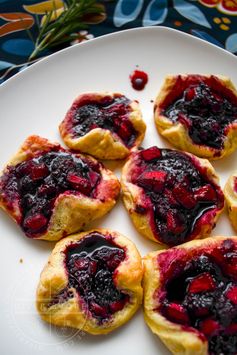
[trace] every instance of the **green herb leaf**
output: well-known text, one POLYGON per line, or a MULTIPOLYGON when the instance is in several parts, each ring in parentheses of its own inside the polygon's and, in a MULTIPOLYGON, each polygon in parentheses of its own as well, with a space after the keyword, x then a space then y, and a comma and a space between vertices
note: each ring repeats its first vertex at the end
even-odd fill
POLYGON ((57 18, 53 18, 56 13, 56 8, 44 15, 44 20, 41 24, 37 38, 35 42, 35 48, 28 60, 36 59, 41 53, 43 51, 61 44, 69 42, 74 38, 75 40, 75 32, 79 31, 79 30, 88 28, 88 24, 93 23, 98 23, 104 20, 106 16, 105 11, 105 6, 95 0, 64 0, 64 10, 57 18))

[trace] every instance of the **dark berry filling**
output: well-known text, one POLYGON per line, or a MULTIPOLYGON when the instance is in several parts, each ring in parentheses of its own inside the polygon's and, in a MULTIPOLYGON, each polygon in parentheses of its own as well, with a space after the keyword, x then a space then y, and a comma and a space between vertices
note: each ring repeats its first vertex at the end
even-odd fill
POLYGON ((222 148, 226 134, 226 130, 230 124, 237 121, 237 101, 233 102, 222 93, 209 86, 205 82, 190 85, 186 88, 181 96, 164 109, 162 113, 167 117, 174 122, 179 122, 183 124, 187 127, 190 136, 194 143, 201 145, 206 145, 212 148, 218 149, 222 148))
POLYGON ((68 274, 68 288, 72 287, 75 288, 79 295, 83 300, 91 313, 100 323, 107 319, 114 313, 122 309, 129 300, 129 296, 123 292, 117 289, 114 280, 115 270, 126 257, 125 250, 119 247, 113 242, 112 238, 106 238, 102 235, 98 233, 92 233, 81 240, 68 246, 65 252, 65 261, 68 274))
POLYGON ((174 150, 160 149, 153 147, 139 152, 135 161, 136 165, 131 175, 131 181, 144 189, 145 196, 143 205, 136 206, 136 212, 142 214, 150 211, 151 222, 151 226, 155 235, 158 235, 159 240, 169 245, 176 245, 184 242, 198 233, 198 222, 203 215, 208 211, 223 207, 224 199, 220 188, 214 185, 208 179, 205 173, 188 155, 174 150))
POLYGON ((176 264, 175 270, 170 269, 168 272, 169 281, 165 282, 162 295, 161 305, 159 309, 163 315, 171 321, 182 325, 186 327, 193 327, 207 338, 209 346, 209 354, 214 355, 219 355, 224 354, 233 355, 237 355, 237 269, 233 262, 237 257, 237 250, 235 244, 230 240, 226 240, 221 247, 215 249, 211 252, 204 252, 189 259, 184 262, 182 268, 179 268, 179 263, 176 264))
POLYGON ((129 147, 132 147, 137 137, 137 133, 128 117, 131 110, 130 106, 130 100, 124 96, 118 95, 113 98, 109 97, 105 97, 99 101, 93 101, 85 102, 72 109, 74 110, 72 118, 72 132, 74 137, 83 136, 93 129, 97 128, 101 128, 109 130, 119 136, 122 141, 129 147))
POLYGON ((62 304, 64 303, 74 296, 72 291, 66 288, 59 292, 61 293, 55 295, 52 299, 47 305, 47 307, 51 307, 55 305, 62 304))
POLYGON ((56 198, 61 194, 66 192, 81 193, 87 196, 94 197, 95 188, 101 178, 99 170, 99 165, 92 163, 88 160, 83 160, 75 155, 64 152, 57 152, 53 151, 25 161, 15 166, 8 167, 7 171, 2 177, 0 183, 0 192, 3 197, 10 208, 13 208, 15 201, 19 201, 19 205, 21 210, 21 217, 18 221, 26 235, 33 238, 45 232, 47 229, 56 198))

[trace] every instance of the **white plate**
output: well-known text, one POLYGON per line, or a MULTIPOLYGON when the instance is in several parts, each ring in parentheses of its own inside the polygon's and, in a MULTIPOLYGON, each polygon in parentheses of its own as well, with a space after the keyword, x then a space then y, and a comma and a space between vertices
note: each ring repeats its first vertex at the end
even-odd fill
MULTIPOLYGON (((171 29, 154 27, 130 30, 106 36, 66 49, 43 60, 17 75, 2 85, 0 89, 1 115, 0 142, 0 163, 2 167, 29 134, 36 134, 61 142, 58 131, 58 126, 73 99, 80 93, 84 91, 104 90, 119 91, 131 98, 139 99, 148 128, 143 146, 148 147, 155 144, 161 147, 168 146, 157 134, 153 121, 151 100, 155 97, 167 73, 204 73, 223 74, 231 77, 234 83, 237 84, 237 59, 225 51, 196 38, 171 29), (148 73, 149 81, 145 89, 140 92, 132 90, 128 76, 137 66, 148 73)), ((31 240, 24 237, 20 229, 1 211, 0 283, 1 287, 0 298, 0 331, 1 337, 0 344, 1 354, 22 355, 40 354, 49 355, 56 351, 69 355, 112 355, 129 354, 144 355, 170 354, 158 339, 153 335, 144 323, 141 311, 127 324, 108 336, 93 337, 82 333, 49 326, 41 321, 34 308, 35 291, 41 271, 53 247, 52 243, 31 240), (24 263, 19 263, 22 257, 24 263)), ((146 240, 136 232, 120 201, 108 216, 92 224, 95 226, 108 227, 119 231, 133 240, 143 255, 156 248, 156 244, 146 240)), ((232 171, 237 165, 237 152, 230 157, 214 163, 223 185, 232 171)), ((229 235, 234 234, 226 215, 222 215, 212 235, 218 234, 229 235)))

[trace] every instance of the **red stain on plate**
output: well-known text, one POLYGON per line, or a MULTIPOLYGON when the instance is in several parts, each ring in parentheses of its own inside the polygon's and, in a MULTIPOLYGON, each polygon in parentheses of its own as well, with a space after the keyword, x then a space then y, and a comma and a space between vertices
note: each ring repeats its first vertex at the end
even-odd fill
POLYGON ((136 90, 140 91, 144 89, 148 81, 148 74, 143 71, 138 70, 134 70, 132 74, 130 76, 130 80, 133 88, 136 90))

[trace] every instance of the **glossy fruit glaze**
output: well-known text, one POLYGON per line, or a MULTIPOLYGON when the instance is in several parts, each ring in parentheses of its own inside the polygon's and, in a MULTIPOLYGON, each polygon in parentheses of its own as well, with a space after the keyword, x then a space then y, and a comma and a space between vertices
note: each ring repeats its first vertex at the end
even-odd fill
POLYGON ((129 296, 116 287, 116 270, 119 266, 126 256, 126 251, 115 243, 110 235, 105 236, 96 231, 79 240, 68 245, 64 252, 65 258, 65 266, 68 276, 68 286, 58 295, 52 300, 49 306, 64 302, 72 296, 72 288, 76 289, 79 298, 83 300, 82 308, 89 310, 92 316, 97 319, 100 324, 107 320, 115 313, 123 309, 125 305, 129 300, 129 296))
POLYGON ((137 137, 137 133, 129 119, 129 115, 131 111, 130 105, 131 101, 125 96, 118 94, 114 94, 114 96, 105 96, 99 99, 97 98, 93 98, 93 95, 85 95, 84 99, 82 96, 79 101, 75 101, 67 115, 70 130, 74 138, 82 137, 83 136, 95 128, 101 128, 106 129, 117 135, 128 148, 133 146, 137 137))
POLYGON ((237 242, 230 239, 226 239, 214 247, 208 247, 201 249, 195 249, 188 254, 184 249, 170 251, 167 255, 158 256, 159 267, 162 272, 162 281, 163 287, 160 289, 158 294, 160 305, 158 309, 167 319, 175 323, 181 324, 184 330, 193 331, 197 331, 200 338, 208 341, 209 354, 214 355, 237 355, 237 242))
POLYGON ((61 194, 65 193, 82 194, 87 196, 94 197, 95 188, 101 179, 100 168, 99 163, 95 163, 85 158, 81 158, 76 155, 62 151, 50 151, 45 153, 24 161, 14 166, 9 166, 0 180, 0 193, 7 205, 9 209, 13 209, 17 200, 20 208, 21 214, 18 222, 26 235, 31 238, 37 237, 46 231, 52 214, 57 197, 61 194))
POLYGON ((210 220, 205 219, 205 223, 212 223, 213 215, 217 209, 222 209, 224 202, 224 198, 220 188, 208 179, 205 168, 202 168, 197 160, 182 152, 166 149, 160 149, 156 147, 152 147, 134 154, 134 162, 130 174, 131 182, 143 188, 142 202, 136 206, 136 212, 142 214, 148 213, 152 230, 157 239, 166 244, 171 246, 180 244, 194 237, 199 232, 201 220, 211 211, 210 220))
POLYGON ((181 122, 188 130, 189 135, 193 142, 200 145, 205 145, 212 148, 219 149, 223 148, 224 140, 225 140, 228 129, 232 123, 237 123, 237 97, 228 88, 224 87, 221 81, 216 77, 212 76, 209 78, 198 76, 190 76, 190 78, 182 81, 181 77, 178 77, 173 90, 176 92, 173 97, 167 98, 168 103, 163 104, 162 114, 174 122, 181 122))

